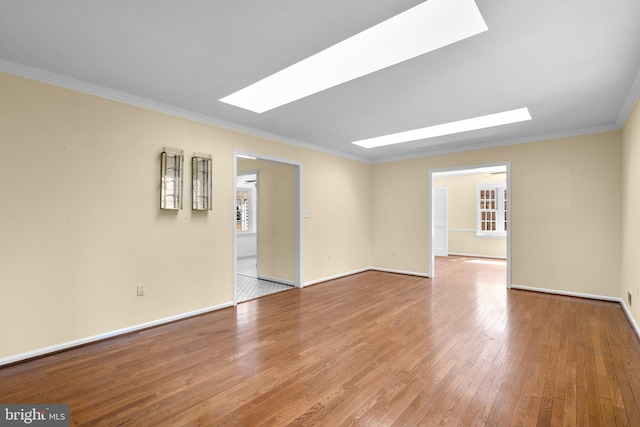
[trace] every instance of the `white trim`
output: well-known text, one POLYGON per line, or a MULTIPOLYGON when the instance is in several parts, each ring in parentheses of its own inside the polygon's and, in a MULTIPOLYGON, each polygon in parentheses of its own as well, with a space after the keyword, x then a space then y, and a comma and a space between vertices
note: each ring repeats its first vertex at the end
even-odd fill
POLYGON ((428 278, 432 277, 429 274, 425 273, 415 272, 400 270, 384 268, 375 267, 371 267, 371 270, 385 272, 400 274, 416 276, 428 278))
POLYGON ((511 288, 512 284, 512 263, 511 265, 512 256, 511 252, 512 246, 512 229, 513 217, 512 213, 511 174, 511 161, 505 162, 506 166, 507 204, 507 211, 509 216, 507 224, 507 230, 506 253, 507 267, 506 265, 507 273, 507 289, 511 288))
POLYGON ((622 298, 597 295, 549 289, 516 285, 512 285, 511 289, 521 290, 558 295, 582 298, 596 300, 615 302, 620 304, 631 326, 640 341, 640 328, 634 318, 626 304, 622 298))
POLYGON ((152 321, 117 330, 80 339, 46 347, 11 356, 0 358, 0 366, 17 362, 32 358, 37 357, 83 345, 129 333, 192 317, 234 306, 233 302, 229 302, 217 305, 152 321))
MULTIPOLYGON (((444 242, 438 242, 443 245, 442 247, 434 248, 434 255, 441 256, 446 256, 449 251, 449 223, 448 219, 449 211, 449 194, 447 186, 442 186, 438 187, 433 187, 433 192, 440 192, 444 191, 444 207, 439 206, 439 210, 443 208, 444 212, 444 218, 439 219, 444 223, 438 226, 439 230, 444 229, 445 234, 444 238, 444 242)), ((435 229, 436 225, 434 220, 434 227, 433 225, 434 237, 435 235, 435 229)), ((434 204, 434 212, 436 206, 434 204)))
POLYGON ((621 130, 623 128, 628 118, 636 104, 640 98, 640 68, 634 80, 634 81, 629 89, 627 97, 620 110, 616 123, 621 130))
POLYGON ((628 307, 627 306, 625 300, 619 297, 619 301, 626 316, 638 338, 640 341, 640 328, 628 307))
POLYGON ((261 138, 357 161, 367 164, 376 164, 434 156, 466 151, 474 151, 482 149, 491 148, 563 138, 620 130, 624 124, 640 95, 640 71, 632 87, 625 103, 618 117, 616 124, 592 127, 505 140, 492 140, 480 143, 472 142, 461 145, 440 144, 414 154, 376 158, 369 158, 270 133, 210 116, 155 101, 45 70, 6 60, 0 58, 0 71, 9 74, 80 92, 154 111, 234 131, 261 138))
POLYGON ((254 136, 290 145, 357 161, 364 163, 371 164, 371 159, 306 142, 270 133, 210 116, 127 93, 119 90, 113 89, 26 65, 0 59, 0 72, 2 72, 72 90, 166 114, 254 136))
MULTIPOLYGON (((303 288, 302 277, 302 218, 302 162, 242 150, 234 149, 233 168, 234 178, 233 182, 234 196, 237 191, 237 160, 239 155, 251 157, 257 160, 264 160, 294 166, 294 267, 294 281, 291 285, 299 288, 303 288)), ((234 284, 234 305, 238 305, 237 296, 237 235, 234 231, 233 258, 234 284)), ((235 230, 235 214, 233 217, 233 230, 235 230)), ((235 195, 234 197, 234 211, 235 209, 235 195)), ((281 280, 274 280, 281 283, 281 280)))
POLYGON ((302 285, 305 287, 332 280, 337 279, 364 272, 372 270, 371 266, 365 268, 359 269, 348 272, 338 274, 319 279, 314 280, 306 282, 302 285))
POLYGON ((451 252, 447 255, 452 256, 460 256, 464 257, 483 258, 494 259, 505 260, 506 262, 506 258, 504 257, 487 255, 475 254, 454 253, 451 252))
MULTIPOLYGON (((434 224, 433 219, 433 199, 434 175, 445 172, 448 173, 455 171, 465 171, 471 169, 490 168, 498 166, 502 166, 506 168, 507 212, 511 212, 511 162, 508 161, 485 164, 455 166, 446 168, 432 169, 428 170, 428 220, 429 226, 428 241, 428 277, 434 277, 435 273, 435 260, 433 248, 433 228, 434 224)), ((512 274, 511 259, 512 219, 507 224, 507 238, 506 259, 507 263, 506 272, 506 283, 507 289, 511 287, 512 274)))
POLYGON ((260 276, 256 277, 260 280, 263 280, 272 282, 286 285, 291 286, 295 286, 295 282, 293 281, 276 278, 274 278, 267 276, 260 276))
POLYGON ((576 292, 557 290, 545 288, 532 287, 526 286, 517 285, 513 284, 512 289, 531 291, 535 292, 544 293, 566 296, 576 297, 590 299, 606 301, 619 302, 620 298, 604 296, 576 292))
POLYGON ((505 140, 493 140, 479 143, 473 142, 453 146, 446 144, 440 144, 414 154, 376 158, 369 158, 270 133, 246 126, 148 99, 45 70, 6 60, 0 58, 0 71, 9 74, 80 92, 154 111, 242 133, 253 136, 361 162, 367 164, 376 164, 434 156, 466 151, 471 151, 527 143, 614 131, 620 130, 624 124, 640 95, 640 71, 633 85, 615 124, 591 127, 567 131, 554 132, 545 134, 505 140))
POLYGON ((504 167, 510 162, 493 162, 495 163, 479 164, 475 164, 455 166, 435 169, 430 170, 433 174, 447 176, 456 175, 460 175, 473 174, 474 172, 468 170, 476 170, 483 171, 490 167, 493 171, 497 167, 504 167))
POLYGON ((233 221, 233 223, 229 225, 233 231, 233 305, 237 306, 238 303, 237 298, 238 294, 237 290, 238 286, 238 275, 237 271, 238 251, 238 234, 236 230, 237 226, 237 216, 235 212, 236 208, 237 182, 237 158, 238 160, 237 154, 234 149, 233 172, 233 183, 234 181, 233 201, 234 205, 232 209, 233 215, 230 215, 233 221))

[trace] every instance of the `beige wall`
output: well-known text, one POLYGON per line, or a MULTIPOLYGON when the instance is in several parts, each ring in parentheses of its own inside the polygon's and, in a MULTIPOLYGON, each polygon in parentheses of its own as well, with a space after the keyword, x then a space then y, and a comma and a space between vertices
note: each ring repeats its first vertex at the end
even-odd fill
POLYGON ((257 187, 258 203, 257 211, 258 217, 257 237, 258 241, 258 277, 294 284, 295 278, 295 175, 295 166, 263 160, 238 159, 238 172, 258 170, 258 183, 257 187))
POLYGON ((311 217, 303 222, 303 281, 307 282, 370 266, 370 165, 230 131, 5 74, 0 74, 0 182, 4 183, 0 236, 0 358, 11 356, 233 301, 234 148, 302 162, 303 202, 311 217), (159 155, 164 145, 185 149, 186 164, 184 209, 177 212, 159 210, 159 155), (214 203, 212 212, 191 211, 189 159, 195 151, 213 154, 214 203), (147 296, 136 297, 136 284, 146 283, 147 296), (357 223, 349 222, 344 212, 361 219, 357 223))
POLYGON ((632 292, 632 302, 629 308, 637 323, 640 323, 640 103, 637 103, 629 117, 623 129, 623 168, 623 198, 622 221, 622 283, 620 297, 627 304, 627 291, 632 292))
POLYGON ((473 255, 500 258, 506 258, 506 237, 497 238, 477 237, 476 232, 476 189, 478 184, 502 184, 506 182, 506 174, 499 174, 481 173, 443 176, 435 178, 433 182, 435 187, 446 187, 448 196, 448 250, 449 254, 473 255))
POLYGON ((618 213, 622 205, 621 146, 621 132, 605 133, 402 161, 374 165, 372 181, 375 189, 373 200, 373 266, 422 273, 428 272, 428 204, 427 191, 429 170, 511 161, 512 231, 512 283, 516 285, 615 297, 619 295, 621 222, 618 213), (407 227, 401 212, 410 210, 415 218, 414 227, 407 227), (396 208, 400 205, 405 206, 402 211, 396 208))
POLYGON ((229 302, 233 300, 234 148, 302 163, 302 203, 310 217, 302 220, 303 282, 311 282, 371 266, 425 273, 428 267, 428 170, 511 161, 513 284, 619 298, 638 283, 638 210, 640 203, 635 184, 640 179, 633 167, 640 163, 638 106, 622 131, 371 165, 231 131, 0 73, 0 181, 5 184, 0 225, 0 358, 11 356, 229 302), (183 147, 188 161, 194 152, 212 153, 214 165, 214 210, 196 213, 190 209, 190 166, 186 172, 184 209, 174 213, 159 210, 159 154, 163 146, 183 147), (148 295, 136 298, 137 283, 146 283, 148 295), (407 226, 403 212, 414 212, 411 227, 407 226))

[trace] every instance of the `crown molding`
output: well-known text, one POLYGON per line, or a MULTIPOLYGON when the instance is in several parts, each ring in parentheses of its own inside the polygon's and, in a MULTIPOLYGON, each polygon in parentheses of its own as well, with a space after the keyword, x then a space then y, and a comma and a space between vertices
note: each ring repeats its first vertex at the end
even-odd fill
POLYGON ((38 68, 10 61, 0 58, 0 72, 2 72, 56 86, 130 105, 225 129, 306 149, 336 156, 364 163, 371 164, 371 159, 320 146, 310 143, 274 134, 188 110, 127 93, 38 68))
POLYGON ((616 122, 620 129, 623 128, 630 114, 640 98, 640 69, 639 69, 635 79, 631 86, 627 97, 621 109, 616 122))
POLYGON ((562 138, 620 130, 623 126, 632 110, 640 98, 640 70, 637 74, 615 124, 533 136, 529 137, 481 143, 472 143, 450 147, 440 147, 428 148, 418 153, 396 156, 376 158, 368 158, 347 153, 337 150, 263 131, 253 128, 152 100, 45 70, 6 60, 0 58, 0 71, 14 75, 130 105, 213 126, 293 146, 369 164, 377 164, 470 151, 562 138))

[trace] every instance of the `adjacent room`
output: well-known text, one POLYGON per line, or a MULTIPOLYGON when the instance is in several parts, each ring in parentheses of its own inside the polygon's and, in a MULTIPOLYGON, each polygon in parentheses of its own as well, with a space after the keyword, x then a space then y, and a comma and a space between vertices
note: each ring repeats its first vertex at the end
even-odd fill
POLYGON ((294 288, 295 283, 295 266, 299 256, 296 252, 296 237, 298 224, 295 220, 296 179, 295 166, 248 156, 237 155, 236 200, 236 242, 235 246, 236 256, 236 302, 242 302, 294 288))
POLYGON ((511 281, 507 276, 509 262, 509 212, 508 169, 507 164, 431 172, 431 198, 433 231, 430 235, 433 256, 445 258, 436 263, 433 277, 439 276, 438 265, 447 270, 447 263, 473 263, 479 266, 496 266, 504 271, 504 286, 511 281))
POLYGON ((0 424, 46 414, 73 425, 328 425, 638 425, 640 418, 640 51, 640 2, 461 0, 215 2, 34 0, 0 2, 0 180, 3 184, 0 237, 0 424))

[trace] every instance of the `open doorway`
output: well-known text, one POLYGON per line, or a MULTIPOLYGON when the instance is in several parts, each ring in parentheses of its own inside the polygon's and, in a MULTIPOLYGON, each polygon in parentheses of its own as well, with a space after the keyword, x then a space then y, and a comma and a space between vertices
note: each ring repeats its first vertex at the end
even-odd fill
POLYGON ((235 180, 234 185, 235 199, 234 290, 234 300, 235 304, 296 287, 300 287, 301 281, 300 250, 301 246, 300 213, 300 187, 301 165, 296 162, 251 153, 235 152, 235 180))
POLYGON ((235 225, 236 239, 237 274, 249 278, 254 279, 258 279, 257 256, 258 252, 257 237, 258 215, 259 217, 258 202, 258 170, 252 170, 244 172, 238 172, 236 179, 236 221, 235 225))
POLYGON ((469 262, 478 265, 497 266, 502 265, 506 274, 505 281, 508 288, 511 284, 510 253, 510 232, 511 228, 510 209, 510 163, 504 163, 433 170, 429 171, 429 219, 431 226, 429 237, 430 258, 429 263, 429 276, 434 277, 443 271, 448 262, 469 262))

